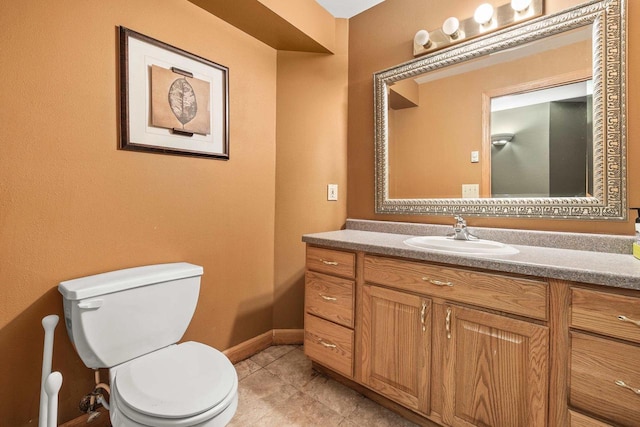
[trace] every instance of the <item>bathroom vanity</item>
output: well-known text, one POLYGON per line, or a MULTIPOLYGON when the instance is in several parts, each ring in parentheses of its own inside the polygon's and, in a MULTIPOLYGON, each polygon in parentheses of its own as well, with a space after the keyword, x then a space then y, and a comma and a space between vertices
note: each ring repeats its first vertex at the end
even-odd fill
POLYGON ((444 234, 448 227, 384 222, 349 220, 345 230, 303 236, 307 249, 305 309, 305 352, 319 368, 332 373, 357 388, 371 392, 412 412, 411 420, 429 425, 474 426, 577 426, 638 425, 640 417, 640 262, 629 255, 630 237, 622 237, 482 229, 472 230, 479 236, 512 244, 519 254, 472 256, 418 249, 403 242, 413 235, 444 234), (580 251, 570 246, 598 248, 609 252, 580 251))
MULTIPOLYGON (((455 228, 433 225, 349 220, 345 230, 306 235, 305 351, 318 367, 419 423, 427 425, 515 427, 640 426, 640 261, 631 256, 632 237, 487 229, 470 230, 481 239, 495 241, 487 246, 513 245, 515 252, 471 254, 443 239, 449 232, 464 238, 464 222, 458 218, 455 228), (417 236, 441 236, 409 242, 404 241, 417 236)), ((375 140, 375 214, 502 217, 591 221, 627 221, 626 138, 626 0, 592 0, 552 15, 544 16, 439 50, 373 74, 375 140), (509 174, 497 166, 499 158, 524 153, 526 133, 513 105, 505 128, 495 119, 501 97, 578 84, 594 88, 583 95, 591 127, 569 132, 565 119, 548 115, 572 140, 591 142, 566 156, 556 155, 550 138, 533 137, 546 151, 540 156, 508 157, 509 174), (556 190, 554 182, 568 182, 565 174, 556 179, 552 170, 570 170, 568 158, 577 159, 580 168, 574 177, 580 188, 556 190), (524 166, 540 160, 529 180, 524 166), (472 163, 461 160, 472 152, 472 163), (541 184, 542 189, 532 189, 528 184, 541 184)), ((540 104, 538 100, 528 99, 527 107, 540 104)))

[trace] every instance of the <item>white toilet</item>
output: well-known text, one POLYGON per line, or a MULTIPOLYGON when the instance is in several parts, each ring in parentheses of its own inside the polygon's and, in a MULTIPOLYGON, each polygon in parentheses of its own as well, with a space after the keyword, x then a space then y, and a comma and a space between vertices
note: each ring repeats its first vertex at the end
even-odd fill
POLYGON ((214 426, 225 426, 235 414, 238 400, 238 381, 235 369, 227 357, 214 348, 195 342, 176 343, 181 339, 191 320, 196 307, 203 268, 189 263, 172 263, 139 267, 105 273, 61 282, 58 288, 63 297, 65 322, 69 336, 85 365, 90 368, 109 368, 111 392, 109 406, 110 417, 113 427, 214 426))

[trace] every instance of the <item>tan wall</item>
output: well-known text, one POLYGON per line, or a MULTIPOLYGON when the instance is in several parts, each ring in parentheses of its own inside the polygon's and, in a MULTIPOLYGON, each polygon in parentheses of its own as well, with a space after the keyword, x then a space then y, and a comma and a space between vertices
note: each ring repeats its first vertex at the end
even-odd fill
MULTIPOLYGON (((451 218, 439 216, 374 215, 374 172, 373 73, 412 59, 412 40, 416 31, 423 28, 430 30, 439 27, 448 16, 467 17, 472 16, 475 3, 462 0, 447 2, 436 0, 388 0, 350 20, 349 49, 349 85, 348 216, 353 218, 451 224, 451 218)), ((633 168, 633 164, 640 158, 640 122, 634 119, 640 110, 640 80, 633 77, 640 75, 640 50, 636 44, 640 37, 640 3, 628 1, 628 62, 627 95, 628 105, 628 192, 629 206, 640 206, 640 168, 633 168)), ((476 226, 482 226, 622 234, 633 234, 633 215, 629 215, 631 220, 624 222, 548 220, 483 218, 469 218, 469 224, 476 226)), ((545 0, 545 13, 554 13, 570 6, 580 4, 582 0, 545 0)))
POLYGON ((258 0, 300 30, 323 46, 331 52, 336 53, 341 50, 340 46, 337 47, 338 51, 334 50, 336 46, 335 18, 315 0, 299 0, 292 2, 289 0, 258 0))
POLYGON ((348 62, 347 54, 348 32, 348 20, 337 20, 336 45, 335 55, 278 51, 276 202, 275 245, 275 281, 274 328, 303 328, 303 318, 305 246, 301 239, 302 234, 340 229, 346 221, 347 84, 348 62), (339 184, 339 201, 327 201, 327 187, 328 183, 339 184))
MULTIPOLYGON (((4 2, 0 16, 0 43, 4 89, 0 91, 1 141, 0 168, 0 370, 0 426, 17 426, 37 424, 43 331, 39 320, 47 314, 62 314, 62 303, 56 287, 61 280, 127 267, 163 262, 186 261, 205 266, 198 308, 185 337, 223 349, 272 329, 273 313, 276 129, 276 51, 185 0, 133 0, 44 2, 31 0, 17 2, 4 2), (229 162, 117 150, 118 124, 117 29, 119 24, 225 65, 230 68, 230 158, 229 162)), ((93 375, 74 354, 62 322, 56 329, 53 366, 65 375, 60 397, 60 422, 79 416, 77 405, 81 396, 91 391, 93 375)))

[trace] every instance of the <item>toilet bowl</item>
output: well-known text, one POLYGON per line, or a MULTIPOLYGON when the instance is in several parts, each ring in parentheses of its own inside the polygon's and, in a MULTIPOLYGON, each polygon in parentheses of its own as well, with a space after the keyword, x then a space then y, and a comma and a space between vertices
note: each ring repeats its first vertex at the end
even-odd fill
POLYGON ((73 344, 84 363, 91 368, 109 368, 110 387, 109 411, 113 427, 225 426, 235 414, 238 401, 238 381, 235 369, 226 356, 210 346, 193 341, 178 343, 190 321, 196 306, 202 268, 188 263, 174 263, 132 268, 61 282, 59 289, 63 296, 66 328, 73 344))
POLYGON ((165 348, 110 369, 111 399, 111 417, 113 425, 132 426, 223 426, 227 424, 235 412, 237 405, 237 391, 238 383, 235 369, 224 355, 211 347, 195 342, 187 342, 165 348))

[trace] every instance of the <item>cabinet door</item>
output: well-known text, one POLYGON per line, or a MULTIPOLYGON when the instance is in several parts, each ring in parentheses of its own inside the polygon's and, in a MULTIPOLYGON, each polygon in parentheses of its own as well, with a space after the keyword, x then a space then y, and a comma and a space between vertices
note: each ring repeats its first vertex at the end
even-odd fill
POLYGON ((428 414, 430 409, 430 381, 431 301, 417 296, 369 285, 364 285, 362 307, 362 380, 368 386, 391 399, 409 408, 428 414))
POLYGON ((444 364, 444 395, 443 420, 446 424, 456 426, 526 427, 543 426, 547 425, 548 377, 548 327, 480 311, 448 305, 447 311, 444 364))

